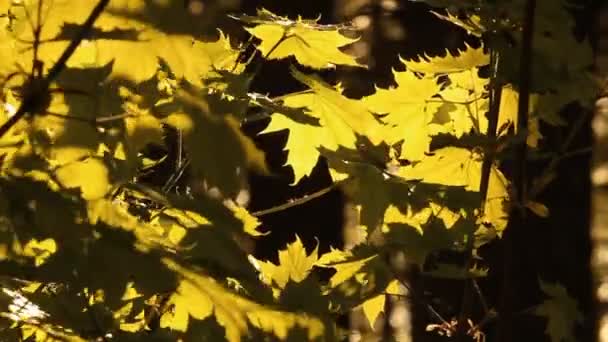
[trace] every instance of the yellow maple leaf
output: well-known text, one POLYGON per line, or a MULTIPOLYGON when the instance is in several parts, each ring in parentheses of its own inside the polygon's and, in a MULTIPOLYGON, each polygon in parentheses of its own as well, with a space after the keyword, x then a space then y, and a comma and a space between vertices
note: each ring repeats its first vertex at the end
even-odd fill
MULTIPOLYGON (((446 147, 435 151, 433 155, 426 158, 414 165, 402 168, 398 172, 399 176, 409 179, 418 179, 426 183, 454 186, 463 186, 467 191, 480 192, 480 186, 483 157, 475 152, 463 148, 453 147, 446 147)), ((506 228, 508 216, 507 203, 509 196, 507 188, 508 181, 496 166, 492 166, 486 198, 483 221, 491 223, 495 231, 499 234, 506 228)))
POLYGON ((397 280, 392 280, 386 288, 384 292, 367 300, 361 305, 363 312, 369 323, 372 329, 374 329, 374 324, 379 316, 380 314, 384 312, 387 295, 402 295, 404 294, 401 288, 400 282, 397 280))
POLYGON ((289 281, 300 282, 304 280, 308 275, 317 261, 317 247, 308 255, 300 239, 296 235, 296 241, 287 245, 287 248, 279 251, 279 264, 276 265, 271 262, 256 260, 263 279, 267 284, 276 284, 279 288, 283 289, 289 281))
POLYGON ((330 279, 330 287, 334 288, 355 276, 362 270, 365 265, 378 256, 375 254, 368 256, 361 257, 355 256, 349 251, 345 251, 338 249, 333 249, 329 252, 321 256, 315 265, 320 267, 333 268, 337 271, 330 279))
POLYGON ((308 115, 319 119, 319 126, 305 124, 295 121, 280 113, 274 113, 269 126, 261 133, 266 133, 289 129, 289 136, 286 147, 288 151, 287 163, 292 166, 295 176, 294 183, 298 182, 303 177, 310 174, 320 155, 318 147, 323 147, 334 151, 340 146, 355 149, 356 134, 367 135, 376 142, 383 138, 381 124, 375 119, 370 111, 359 101, 347 98, 330 86, 318 78, 305 75, 293 69, 294 76, 300 81, 310 87, 310 91, 285 96, 283 104, 288 107, 299 108, 306 108, 308 115))
POLYGON ((465 43, 465 51, 459 51, 458 56, 454 56, 446 49, 446 57, 432 57, 424 56, 420 58, 420 61, 402 60, 402 61, 410 71, 432 74, 441 74, 458 72, 489 64, 490 60, 489 54, 484 53, 484 47, 482 46, 474 48, 465 43))
POLYGON ((372 112, 387 114, 383 119, 388 125, 385 131, 385 140, 390 143, 396 143, 404 139, 400 157, 409 160, 420 160, 429 149, 432 136, 436 129, 431 123, 434 116, 441 104, 436 99, 430 99, 440 91, 440 85, 435 77, 418 77, 412 72, 407 71, 403 72, 394 72, 397 87, 387 89, 377 88, 375 93, 364 98, 363 101, 372 112))
MULTIPOLYGON (((221 33, 218 41, 207 43, 194 40, 189 32, 174 32, 166 31, 149 24, 170 21, 175 25, 194 24, 187 9, 182 6, 176 6, 168 1, 157 2, 153 5, 144 0, 112 0, 94 24, 94 28, 88 37, 81 43, 67 63, 67 67, 78 67, 103 66, 112 61, 112 76, 140 82, 150 78, 156 72, 159 58, 165 60, 177 78, 184 78, 194 84, 201 84, 201 79, 213 72, 213 68, 232 68, 237 61, 238 51, 231 49, 228 39, 221 33), (195 58, 195 63, 189 62, 195 58)), ((76 26, 82 24, 97 4, 98 0, 80 0, 75 2, 70 0, 28 0, 21 4, 14 5, 14 10, 22 28, 13 37, 15 43, 24 53, 9 60, 5 60, 0 63, 0 74, 7 75, 14 71, 16 63, 24 70, 31 70, 33 58, 31 43, 34 39, 35 28, 42 25, 40 40, 45 43, 39 45, 38 58, 44 62, 45 69, 49 69, 69 44, 77 31, 76 26), (42 6, 43 23, 27 23, 31 18, 35 18, 40 2, 42 6)))
POLYGON ((188 331, 189 319, 203 320, 213 315, 219 324, 225 328, 227 341, 237 342, 250 333, 249 324, 274 335, 281 339, 285 339, 291 330, 296 328, 305 329, 308 340, 314 340, 320 338, 324 333, 324 324, 318 319, 308 315, 275 310, 270 307, 259 304, 230 291, 218 283, 211 277, 191 271, 169 259, 163 259, 166 265, 181 275, 182 279, 176 291, 169 297, 169 304, 173 306, 173 310, 163 313, 160 322, 161 327, 181 331, 188 331))
POLYGON ((262 8, 258 13, 259 17, 269 18, 266 20, 258 20, 262 22, 251 28, 246 28, 249 33, 262 41, 257 47, 266 59, 281 59, 292 56, 302 65, 318 69, 334 67, 338 65, 363 66, 356 62, 355 58, 339 50, 340 47, 354 43, 358 40, 346 37, 339 32, 340 26, 321 25, 316 22, 319 20, 304 20, 300 18, 295 21, 274 14, 262 8))

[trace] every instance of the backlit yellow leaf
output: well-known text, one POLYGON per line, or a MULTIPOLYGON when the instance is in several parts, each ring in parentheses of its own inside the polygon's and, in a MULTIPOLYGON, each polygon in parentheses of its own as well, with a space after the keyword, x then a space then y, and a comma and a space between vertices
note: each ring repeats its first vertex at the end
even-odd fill
POLYGON ((101 198, 110 190, 110 184, 109 173, 107 167, 100 159, 94 158, 88 158, 83 161, 73 162, 59 168, 56 172, 57 178, 61 185, 67 188, 80 188, 83 198, 89 200, 101 198))
POLYGON ((317 261, 317 248, 314 249, 312 253, 308 255, 300 239, 296 235, 296 241, 287 245, 287 248, 279 251, 279 264, 276 265, 271 262, 256 260, 258 264, 263 280, 269 284, 275 284, 282 290, 289 281, 300 282, 306 278, 317 261))
POLYGON ((347 38, 339 32, 340 27, 317 24, 317 20, 304 20, 300 18, 295 21, 275 15, 266 10, 261 10, 258 15, 273 18, 246 30, 262 41, 257 47, 266 59, 281 59, 292 56, 302 65, 317 69, 330 68, 340 65, 361 66, 350 56, 339 50, 340 47, 354 43, 358 39, 347 38))
POLYGON ((239 342, 250 333, 249 326, 250 324, 281 339, 285 339, 290 331, 295 328, 305 329, 307 338, 312 341, 321 337, 324 333, 324 325, 320 320, 308 315, 275 310, 240 296, 219 284, 211 277, 190 271, 171 260, 165 259, 167 265, 182 276, 178 289, 169 299, 169 303, 173 306, 173 310, 162 314, 160 325, 165 328, 181 331, 187 331, 190 319, 202 320, 213 315, 219 324, 226 329, 226 339, 231 342, 239 342))
POLYGON ((385 289, 384 293, 378 295, 372 298, 367 300, 362 304, 362 308, 365 315, 372 329, 374 329, 374 324, 381 313, 385 312, 384 311, 386 299, 389 294, 396 295, 403 295, 400 284, 399 280, 393 280, 385 289))
POLYGON ((490 55, 484 52, 484 47, 474 48, 466 44, 464 51, 459 51, 459 54, 455 56, 446 50, 446 57, 431 57, 425 56, 420 58, 420 61, 413 61, 403 60, 408 70, 416 72, 420 72, 430 74, 440 74, 458 72, 489 64, 490 60, 490 55))
MULTIPOLYGON (((399 175, 407 179, 419 179, 426 183, 454 186, 463 186, 467 191, 480 192, 481 171, 483 159, 482 155, 463 148, 451 147, 446 147, 433 152, 434 154, 418 163, 400 170, 399 175)), ((508 217, 507 204, 508 199, 507 180, 496 166, 492 166, 487 193, 483 221, 491 223, 494 229, 500 234, 506 227, 508 217)))
POLYGON ((319 126, 297 122, 280 113, 274 113, 270 124, 262 133, 274 132, 289 128, 290 132, 286 147, 288 151, 287 163, 292 166, 295 176, 294 183, 296 183, 303 177, 310 174, 320 155, 318 147, 323 147, 334 151, 340 146, 355 148, 356 134, 367 135, 376 142, 383 139, 381 125, 361 102, 347 98, 318 78, 306 76, 294 70, 293 74, 299 80, 310 87, 312 91, 290 95, 283 97, 284 105, 295 108, 306 108, 309 115, 319 119, 319 126))
POLYGON ((375 93, 362 99, 370 110, 376 113, 387 114, 382 120, 388 124, 384 137, 387 142, 396 143, 404 139, 400 157, 409 160, 420 160, 429 149, 434 128, 431 122, 440 105, 438 101, 431 98, 439 92, 440 86, 437 78, 431 77, 420 78, 410 71, 394 72, 397 87, 388 89, 377 88, 375 93))

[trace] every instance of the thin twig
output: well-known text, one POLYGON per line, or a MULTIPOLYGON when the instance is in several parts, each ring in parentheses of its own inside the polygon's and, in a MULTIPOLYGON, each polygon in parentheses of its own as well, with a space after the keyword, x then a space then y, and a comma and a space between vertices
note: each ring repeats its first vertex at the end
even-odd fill
POLYGON ((184 158, 184 159, 180 166, 170 177, 163 186, 162 189, 163 193, 168 193, 177 183, 182 176, 186 169, 189 165, 190 163, 190 159, 186 158, 184 158))
POLYGON ((424 297, 419 295, 409 284, 400 277, 395 278, 407 289, 409 294, 411 294, 413 299, 417 301, 419 304, 423 304, 430 315, 434 317, 437 322, 446 325, 450 323, 442 316, 436 310, 424 297))
POLYGON ((258 211, 252 213, 252 215, 258 217, 278 212, 297 206, 301 205, 326 194, 330 192, 343 183, 345 181, 338 181, 325 188, 322 189, 300 198, 291 200, 288 202, 277 206, 262 210, 258 211))
POLYGON ((478 283, 475 279, 472 279, 472 284, 478 296, 480 302, 482 306, 485 315, 486 314, 489 312, 490 312, 489 307, 481 289, 478 283))
MULTIPOLYGON (((585 111, 585 114, 580 116, 571 128, 559 149, 558 154, 554 156, 542 173, 537 179, 542 179, 555 171, 555 169, 559 164, 563 160, 576 155, 590 152, 592 150, 591 146, 583 149, 566 152, 576 137, 584 126, 584 123, 590 118, 592 111, 585 111)), ((546 187, 550 183, 542 182, 538 183, 534 184, 533 183, 528 195, 528 198, 532 200, 538 196, 546 187)))

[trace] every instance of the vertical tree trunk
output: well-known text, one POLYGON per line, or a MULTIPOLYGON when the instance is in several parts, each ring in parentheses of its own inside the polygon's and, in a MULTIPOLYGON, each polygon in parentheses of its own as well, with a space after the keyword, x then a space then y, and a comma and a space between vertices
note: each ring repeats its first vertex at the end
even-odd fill
MULTIPOLYGON (((591 171, 592 189, 592 237, 594 246, 592 265, 594 272, 598 335, 598 341, 608 342, 608 87, 604 86, 603 95, 596 103, 596 110, 592 124, 595 141, 594 140, 592 167, 591 171)), ((598 78, 606 85, 608 80, 608 9, 605 8, 599 15, 598 22, 599 37, 596 52, 596 69, 598 78)))
MULTIPOLYGON (((361 62, 367 64, 373 74, 377 54, 382 54, 383 34, 379 27, 384 18, 383 14, 387 9, 397 5, 397 1, 363 0, 335 0, 335 14, 338 21, 351 21, 360 31, 360 40, 351 47, 351 53, 359 58, 361 62)), ((384 315, 375 322, 373 330, 369 325, 361 309, 352 310, 349 318, 350 330, 349 341, 376 341, 395 340, 401 342, 408 342, 412 340, 410 331, 411 324, 409 303, 402 298, 394 298, 387 295, 384 315)), ((357 208, 347 199, 344 212, 345 220, 343 231, 345 249, 349 249, 364 241, 365 237, 359 225, 359 216, 357 208)), ((347 89, 353 89, 356 96, 362 89, 369 88, 370 80, 362 78, 360 73, 355 72, 349 73, 341 73, 338 77, 347 89)), ((397 262, 394 266, 398 269, 406 269, 405 262, 397 262)), ((397 257, 393 259, 403 259, 397 257)))

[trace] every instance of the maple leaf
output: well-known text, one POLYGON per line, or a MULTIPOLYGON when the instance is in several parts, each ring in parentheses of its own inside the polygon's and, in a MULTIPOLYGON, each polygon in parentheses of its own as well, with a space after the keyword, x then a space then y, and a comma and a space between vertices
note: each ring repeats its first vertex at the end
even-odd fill
POLYGON ((237 342, 250 333, 249 324, 266 332, 271 333, 280 339, 286 339, 291 329, 302 328, 307 331, 307 340, 316 340, 323 336, 325 328, 322 322, 318 319, 305 314, 298 314, 285 311, 274 310, 231 292, 226 288, 219 284, 211 277, 189 270, 172 260, 166 258, 164 262, 172 269, 179 273, 182 278, 176 291, 169 299, 169 303, 175 308, 161 317, 160 326, 183 332, 188 329, 190 319, 203 320, 213 315, 219 324, 225 328, 227 341, 237 342))
POLYGON ((362 99, 371 111, 381 114, 388 114, 381 119, 388 124, 385 134, 385 140, 390 143, 396 143, 404 139, 400 157, 409 160, 419 160, 423 158, 425 153, 429 151, 431 136, 437 129, 430 123, 441 104, 437 99, 431 99, 440 91, 440 85, 436 77, 426 77, 420 78, 410 71, 398 72, 393 71, 398 87, 387 89, 377 88, 375 93, 362 99))
POLYGON ((353 251, 346 251, 332 248, 330 252, 323 254, 315 264, 315 266, 329 268, 333 268, 337 271, 332 277, 329 283, 331 287, 336 287, 355 276, 359 271, 363 269, 366 264, 376 258, 379 255, 371 253, 361 253, 361 255, 353 254, 353 251))
MULTIPOLYGON (((418 179, 426 183, 454 186, 463 186, 467 191, 480 192, 481 171, 483 160, 482 156, 464 148, 452 147, 446 147, 433 152, 435 153, 416 164, 401 169, 398 174, 406 179, 418 179)), ((499 234, 506 228, 508 216, 506 202, 509 197, 507 189, 507 180, 496 166, 492 166, 487 193, 484 214, 482 220, 491 224, 495 231, 499 234)))
POLYGON ((385 305, 386 299, 388 295, 402 295, 404 294, 402 290, 400 282, 397 280, 392 280, 389 284, 384 291, 384 293, 378 295, 372 298, 367 300, 361 305, 363 312, 369 323, 371 328, 374 329, 374 324, 381 313, 385 312, 385 305))
MULTIPOLYGON (((95 22, 93 29, 67 62, 67 67, 100 66, 112 62, 112 76, 139 82, 149 79, 156 72, 159 57, 167 62, 177 78, 184 78, 192 83, 200 85, 201 79, 213 73, 213 69, 231 68, 237 64, 238 50, 231 49, 228 39, 222 34, 216 42, 201 42, 192 38, 191 32, 167 31, 149 24, 166 22, 196 26, 196 21, 191 20, 190 14, 186 8, 174 5, 169 2, 157 3, 155 10, 151 10, 153 6, 147 0, 113 0, 95 22), (191 63, 190 59, 195 59, 197 63, 191 63)), ((45 68, 49 68, 65 49, 78 31, 78 26, 82 24, 97 4, 98 0, 81 0, 76 2, 69 0, 31 0, 21 4, 15 4, 14 9, 21 28, 13 37, 15 44, 24 54, 16 55, 0 64, 0 74, 6 75, 14 71, 17 64, 24 70, 31 70, 34 35, 35 27, 42 25, 40 40, 46 43, 40 44, 38 58, 42 60, 45 68), (44 21, 40 23, 26 23, 29 19, 25 12, 34 17, 37 11, 41 2, 44 21)))
POLYGON ((283 97, 283 104, 288 107, 299 108, 305 107, 308 115, 319 120, 319 126, 299 122, 281 113, 274 113, 269 125, 262 133, 266 133, 289 129, 289 136, 286 147, 288 151, 287 164, 291 165, 295 174, 294 184, 305 176, 310 174, 320 155, 318 148, 321 146, 330 150, 335 150, 340 146, 354 149, 357 138, 355 134, 368 135, 376 141, 382 139, 382 135, 376 134, 382 131, 382 125, 376 120, 371 112, 359 101, 347 98, 317 77, 307 76, 292 68, 292 74, 300 81, 310 87, 309 91, 299 93, 283 97))
POLYGON ((454 56, 446 49, 446 57, 431 57, 425 56, 419 61, 402 60, 408 70, 418 72, 429 74, 441 74, 458 72, 489 64, 490 60, 489 54, 484 53, 484 47, 482 46, 474 48, 465 43, 465 51, 459 51, 458 56, 454 56))
POLYGON ((336 272, 330 279, 326 296, 334 306, 341 308, 350 308, 358 306, 382 293, 393 279, 393 273, 382 257, 382 252, 372 246, 361 244, 349 251, 334 249, 320 257, 315 266, 326 268, 333 268, 336 272))
POLYGON ((251 28, 246 28, 249 33, 262 41, 257 47, 266 59, 281 59, 292 56, 302 65, 317 69, 332 68, 336 65, 363 66, 356 62, 354 58, 339 50, 340 47, 354 43, 359 39, 347 38, 339 32, 345 26, 329 25, 321 25, 317 23, 318 20, 306 20, 299 18, 295 21, 276 15, 265 9, 260 9, 256 17, 244 16, 240 17, 244 22, 259 24, 251 28))
POLYGON ((576 341, 574 334, 574 329, 576 325, 582 323, 584 318, 578 308, 577 301, 569 296, 563 285, 546 283, 541 279, 539 279, 540 288, 548 298, 534 310, 534 314, 547 319, 547 326, 545 332, 550 338, 552 342, 565 342, 576 341))
POLYGON ((303 244, 296 234, 296 240, 292 243, 288 244, 286 248, 278 252, 279 260, 279 264, 276 265, 271 262, 256 260, 254 262, 261 274, 263 281, 270 285, 275 283, 280 289, 284 289, 289 281, 300 282, 304 280, 308 275, 317 261, 317 247, 309 254, 307 254, 303 244))

